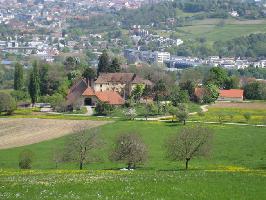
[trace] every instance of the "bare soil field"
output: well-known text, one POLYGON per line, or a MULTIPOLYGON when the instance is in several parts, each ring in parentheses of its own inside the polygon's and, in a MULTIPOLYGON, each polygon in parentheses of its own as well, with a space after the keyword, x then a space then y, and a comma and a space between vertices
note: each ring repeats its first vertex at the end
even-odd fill
POLYGON ((247 109, 251 109, 266 110, 266 103, 262 102, 245 102, 241 103, 227 102, 218 102, 210 106, 210 108, 232 108, 247 109))
POLYGON ((100 121, 78 120, 66 120, 44 119, 40 119, 24 118, 18 119, 4 118, 0 118, 0 149, 4 149, 23 146, 40 142, 61 137, 73 133, 76 129, 85 128, 92 128, 100 126, 112 122, 110 121, 100 121))

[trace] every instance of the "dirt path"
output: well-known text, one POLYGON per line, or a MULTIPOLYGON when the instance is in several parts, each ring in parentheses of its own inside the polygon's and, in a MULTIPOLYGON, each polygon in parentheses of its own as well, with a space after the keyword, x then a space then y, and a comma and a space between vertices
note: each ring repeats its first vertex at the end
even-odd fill
POLYGON ((72 133, 78 128, 91 128, 100 126, 112 122, 110 121, 100 121, 78 120, 66 120, 44 119, 31 119, 25 118, 18 119, 4 118, 0 118, 0 149, 4 149, 23 146, 40 142, 61 137, 72 133))

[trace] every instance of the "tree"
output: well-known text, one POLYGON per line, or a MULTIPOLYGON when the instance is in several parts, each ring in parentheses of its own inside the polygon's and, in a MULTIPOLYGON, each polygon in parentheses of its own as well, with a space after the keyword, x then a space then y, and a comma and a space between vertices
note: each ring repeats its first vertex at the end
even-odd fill
POLYGON ((40 94, 40 84, 39 71, 38 67, 37 62, 34 62, 32 71, 30 75, 29 86, 28 88, 31 99, 32 104, 35 104, 37 101, 40 94))
POLYGON ((86 79, 86 81, 89 85, 90 87, 92 85, 91 80, 95 80, 94 79, 96 76, 95 72, 92 68, 88 67, 84 70, 84 71, 82 75, 84 79, 85 77, 86 79))
POLYGON ((147 148, 146 146, 140 137, 140 136, 134 133, 129 133, 127 134, 123 134, 119 136, 116 142, 116 145, 111 155, 111 159, 114 161, 121 161, 126 163, 127 164, 127 168, 130 169, 135 168, 137 164, 139 164, 144 163, 147 159, 147 148))
POLYGON ((179 122, 183 122, 184 126, 186 123, 186 121, 189 116, 188 110, 186 105, 184 104, 178 104, 178 109, 176 111, 176 115, 175 113, 177 120, 178 118, 179 122))
POLYGON ((188 94, 191 100, 194 96, 195 87, 195 83, 190 80, 187 80, 187 81, 179 83, 180 89, 183 91, 187 91, 188 94))
POLYGON ((49 73, 48 75, 49 70, 49 66, 47 65, 43 65, 42 67, 41 65, 40 72, 40 95, 44 96, 48 94, 49 94, 49 73))
POLYGON ((32 167, 33 157, 34 155, 32 151, 30 150, 24 150, 20 153, 19 158, 19 168, 22 169, 31 169, 32 167))
POLYGON ((9 115, 13 113, 16 108, 16 102, 12 97, 10 94, 2 92, 0 92, 0 115, 1 113, 1 112, 5 112, 9 115))
POLYGON ((101 143, 98 137, 99 136, 98 131, 97 129, 91 129, 87 130, 85 129, 79 128, 78 132, 72 135, 67 142, 65 146, 64 152, 64 156, 63 160, 66 162, 67 161, 79 162, 79 169, 82 170, 84 164, 90 161, 92 161, 95 156, 92 152, 99 147, 100 147, 101 143))
POLYGON ((172 122, 173 122, 177 112, 178 112, 178 109, 176 107, 172 106, 168 109, 169 114, 172 115, 172 122))
POLYGON ((210 69, 208 79, 207 77, 206 83, 209 84, 213 84, 220 88, 223 88, 225 84, 225 82, 229 79, 228 74, 226 70, 220 67, 214 67, 210 69))
POLYGON ((194 126, 192 127, 184 127, 181 131, 181 132, 177 134, 170 138, 169 139, 166 144, 167 153, 167 157, 173 161, 185 161, 185 167, 187 171, 188 167, 189 161, 195 157, 200 156, 206 156, 210 153, 211 149, 211 142, 213 134, 211 130, 208 128, 200 126, 194 126))
POLYGON ((206 103, 211 103, 216 101, 219 95, 218 89, 216 85, 210 84, 208 84, 204 86, 203 102, 206 103))
POLYGON ((111 65, 107 68, 109 68, 108 71, 109 72, 120 72, 121 71, 121 67, 119 61, 117 57, 115 57, 112 61, 111 65))
POLYGON ((189 101, 189 96, 187 91, 181 90, 179 90, 181 89, 177 86, 171 88, 170 96, 170 100, 171 100, 173 106, 177 106, 179 102, 180 103, 188 103, 189 101))
POLYGON ((158 115, 160 111, 159 108, 159 104, 160 100, 164 99, 166 97, 167 91, 166 85, 164 81, 161 78, 160 80, 156 82, 153 88, 154 96, 155 94, 155 99, 157 103, 158 109, 158 115))
POLYGON ((245 98, 249 99, 262 100, 266 100, 266 84, 262 82, 254 81, 256 82, 252 82, 248 84, 244 87, 244 94, 245 98))
POLYGON ((108 54, 106 50, 105 49, 102 53, 102 54, 99 58, 98 68, 97 71, 97 75, 101 74, 99 73, 104 73, 108 72, 108 70, 110 63, 110 59, 108 54))
POLYGON ((23 88, 23 81, 24 83, 23 76, 23 66, 21 65, 22 64, 16 63, 15 67, 14 76, 14 90, 22 90, 23 88))
POLYGON ((131 94, 131 95, 135 101, 135 102, 139 102, 144 92, 145 86, 144 84, 137 84, 135 88, 133 90, 131 94))
POLYGON ((146 121, 148 117, 150 115, 155 115, 153 114, 157 113, 157 111, 155 105, 152 103, 146 103, 145 108, 145 112, 146 110, 145 115, 146 121))
POLYGON ((67 71, 76 70, 79 65, 80 62, 78 58, 70 56, 71 57, 67 57, 64 63, 65 68, 67 71))

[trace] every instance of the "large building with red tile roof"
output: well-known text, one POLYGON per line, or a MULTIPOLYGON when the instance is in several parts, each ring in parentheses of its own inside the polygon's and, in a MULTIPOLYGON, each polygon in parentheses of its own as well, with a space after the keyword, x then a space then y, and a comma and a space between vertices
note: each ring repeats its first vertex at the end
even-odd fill
POLYGON ((71 87, 67 96, 67 105, 71 107, 90 106, 96 106, 98 102, 105 103, 106 103, 110 105, 122 105, 126 102, 125 101, 117 92, 113 91, 96 91, 91 87, 89 85, 84 78, 75 84, 71 87))

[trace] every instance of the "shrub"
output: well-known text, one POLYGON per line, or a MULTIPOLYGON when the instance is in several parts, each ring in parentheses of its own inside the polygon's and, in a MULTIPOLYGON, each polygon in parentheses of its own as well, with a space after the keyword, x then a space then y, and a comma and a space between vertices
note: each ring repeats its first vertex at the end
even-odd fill
POLYGON ((137 113, 135 109, 136 108, 128 108, 130 109, 126 109, 122 112, 124 113, 125 119, 130 120, 134 120, 137 115, 137 113))
POLYGON ((17 101, 26 101, 30 99, 29 94, 25 91, 17 90, 15 90, 11 92, 11 96, 17 101))
POLYGON ((16 102, 12 96, 10 94, 1 92, 0 95, 0 114, 1 112, 5 112, 9 115, 10 115, 15 111, 16 107, 16 102))
POLYGON ((221 112, 217 113, 217 115, 219 123, 223 124, 222 123, 224 122, 225 118, 225 113, 221 112))
POLYGON ((96 114, 99 115, 110 115, 112 113, 113 109, 114 108, 110 105, 105 103, 98 102, 100 103, 97 103, 95 110, 96 114))
POLYGON ((251 113, 247 113, 249 112, 243 114, 243 115, 246 121, 249 122, 251 118, 251 113))
POLYGON ((198 116, 202 117, 206 115, 205 114, 202 110, 197 113, 198 115, 198 116))
POLYGON ((25 150, 21 152, 19 158, 19 168, 22 169, 31 169, 32 167, 33 156, 33 152, 29 150, 25 150))

